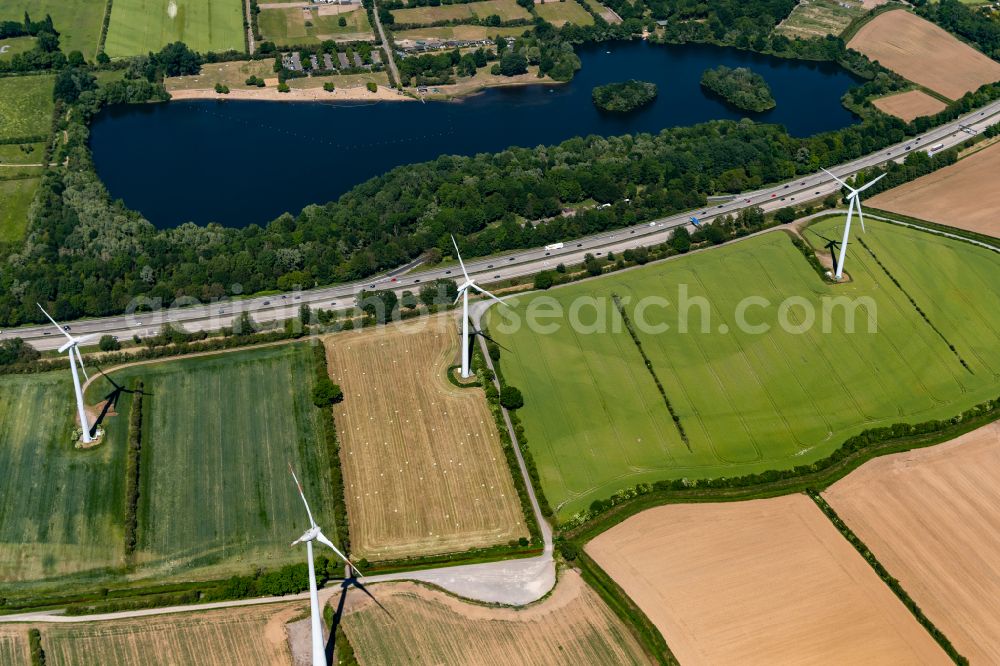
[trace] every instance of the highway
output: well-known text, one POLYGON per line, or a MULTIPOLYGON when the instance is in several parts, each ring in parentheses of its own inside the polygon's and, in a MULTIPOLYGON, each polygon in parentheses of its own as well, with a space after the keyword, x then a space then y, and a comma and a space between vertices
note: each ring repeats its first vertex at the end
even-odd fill
MULTIPOLYGON (((412 273, 414 262, 394 271, 362 281, 272 296, 264 296, 181 307, 167 307, 155 311, 67 322, 74 336, 113 334, 124 340, 136 335, 144 337, 156 334, 165 322, 181 325, 188 331, 217 330, 232 323, 245 311, 260 323, 295 317, 301 304, 324 309, 345 309, 353 306, 355 294, 364 289, 418 290, 421 285, 439 278, 459 279, 459 268, 453 265, 412 273)), ((561 263, 569 264, 580 263, 587 252, 599 256, 611 251, 616 253, 642 245, 654 245, 667 240, 675 227, 689 225, 691 215, 709 223, 717 216, 736 213, 749 206, 760 206, 766 211, 823 197, 840 189, 836 182, 821 172, 738 195, 730 201, 677 214, 651 222, 572 240, 567 239, 559 250, 531 249, 467 262, 469 274, 483 284, 533 274, 561 263)), ((892 160, 900 161, 911 152, 943 144, 943 150, 970 138, 963 125, 978 133, 993 123, 1000 112, 1000 101, 997 101, 907 141, 830 169, 837 177, 844 178, 860 170, 892 160)), ((57 349, 65 340, 52 325, 24 327, 0 331, 0 340, 19 336, 40 350, 57 349)))

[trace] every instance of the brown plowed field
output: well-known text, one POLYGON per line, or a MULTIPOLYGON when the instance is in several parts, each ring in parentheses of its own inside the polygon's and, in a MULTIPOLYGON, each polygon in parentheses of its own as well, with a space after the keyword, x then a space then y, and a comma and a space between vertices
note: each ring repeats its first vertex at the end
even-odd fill
POLYGON ((510 664, 546 666, 561 664, 572 666, 652 663, 630 631, 574 571, 564 571, 552 595, 524 609, 494 608, 464 602, 446 594, 411 583, 394 583, 374 585, 371 590, 392 616, 353 591, 354 600, 345 615, 343 627, 362 665, 400 664, 485 665, 510 664))
POLYGON ((961 160, 954 164, 873 197, 866 202, 870 206, 950 226, 1000 238, 1000 189, 995 181, 1000 172, 1000 144, 994 144, 961 160))
POLYGON ((922 116, 931 116, 945 109, 946 105, 937 99, 920 90, 912 90, 896 94, 877 99, 872 102, 874 106, 885 113, 895 116, 907 122, 922 116))
POLYGON ((455 316, 436 316, 398 325, 334 335, 326 339, 328 363, 333 380, 342 386, 346 399, 335 407, 353 552, 358 559, 381 560, 454 551, 505 543, 529 535, 494 422, 481 388, 457 388, 446 379, 446 370, 454 361, 459 341, 455 316))
POLYGON ((928 616, 973 664, 1000 664, 1000 577, 996 574, 1000 542, 1000 422, 971 432, 943 445, 871 460, 823 494, 842 518, 867 545, 928 616))
POLYGON ((714 504, 676 504, 649 509, 630 518, 592 540, 585 549, 624 590, 660 630, 677 659, 686 666, 697 664, 949 664, 947 656, 807 496, 792 495, 773 499, 714 504))
POLYGON ((849 43, 848 47, 854 49, 914 82, 927 87, 951 99, 959 99, 967 92, 976 90, 984 84, 1000 80, 1000 64, 962 42, 945 30, 903 9, 883 13, 863 26, 849 43))

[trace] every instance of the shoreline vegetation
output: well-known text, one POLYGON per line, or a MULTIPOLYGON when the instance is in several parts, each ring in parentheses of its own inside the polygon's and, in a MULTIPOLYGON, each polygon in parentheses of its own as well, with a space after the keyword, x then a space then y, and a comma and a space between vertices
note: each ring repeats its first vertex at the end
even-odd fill
POLYGON ((758 113, 776 108, 776 102, 766 81, 761 75, 745 67, 731 68, 723 65, 715 68, 706 70, 701 77, 701 87, 707 91, 721 98, 731 105, 743 110, 758 113))
POLYGON ((592 102, 602 111, 618 113, 627 113, 648 105, 654 101, 658 94, 657 84, 631 79, 630 80, 595 87, 592 91, 592 102))

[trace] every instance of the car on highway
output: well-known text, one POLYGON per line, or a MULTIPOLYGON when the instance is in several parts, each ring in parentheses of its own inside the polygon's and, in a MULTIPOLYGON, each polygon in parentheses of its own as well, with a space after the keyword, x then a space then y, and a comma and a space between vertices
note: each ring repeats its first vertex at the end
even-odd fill
POLYGON ((450 275, 452 271, 450 270, 446 270, 445 273, 446 275, 450 275))

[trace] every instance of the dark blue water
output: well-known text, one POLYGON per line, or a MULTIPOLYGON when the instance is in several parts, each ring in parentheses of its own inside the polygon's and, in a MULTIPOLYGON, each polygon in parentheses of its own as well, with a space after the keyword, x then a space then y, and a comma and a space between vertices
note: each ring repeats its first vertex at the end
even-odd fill
POLYGON ((573 136, 649 132, 716 119, 737 119, 748 115, 758 121, 783 124, 792 135, 803 136, 847 126, 858 119, 841 105, 840 97, 859 81, 835 64, 785 60, 726 48, 701 45, 667 46, 630 42, 586 47, 578 50, 583 66, 571 84, 529 86, 490 90, 461 102, 352 104, 197 101, 106 109, 94 122, 91 141, 97 170, 112 194, 162 228, 189 221, 237 226, 267 222, 287 211, 295 213, 306 205, 333 200, 353 186, 399 165, 429 160, 443 154, 471 154, 498 151, 507 147, 557 143, 573 136), (751 67, 767 79, 778 107, 762 114, 746 114, 702 93, 699 82, 703 70, 719 65, 751 67), (590 101, 593 86, 630 78, 656 82, 660 93, 654 104, 627 115, 602 114, 590 101))

